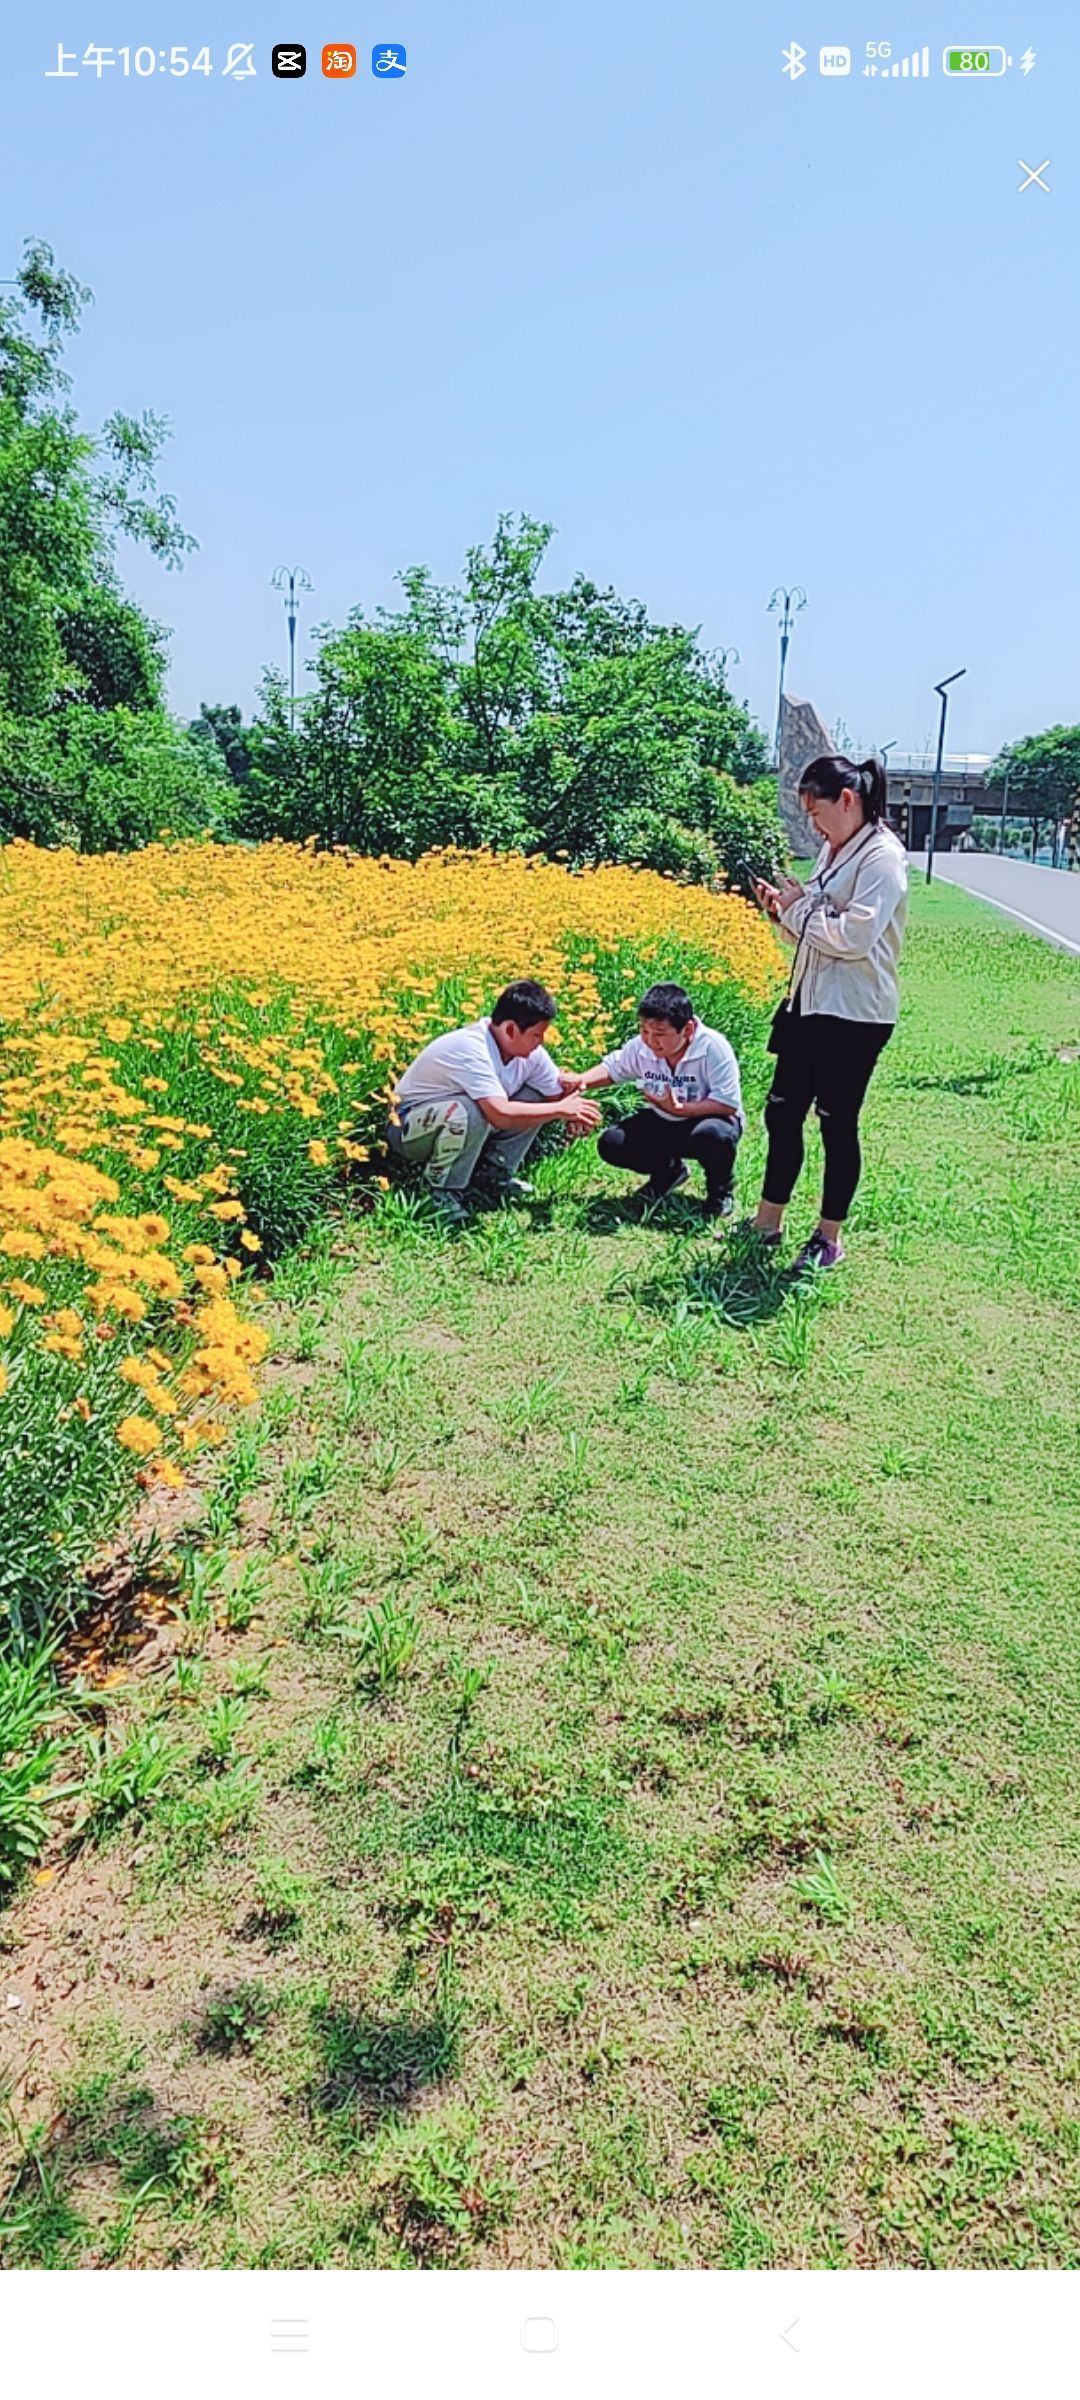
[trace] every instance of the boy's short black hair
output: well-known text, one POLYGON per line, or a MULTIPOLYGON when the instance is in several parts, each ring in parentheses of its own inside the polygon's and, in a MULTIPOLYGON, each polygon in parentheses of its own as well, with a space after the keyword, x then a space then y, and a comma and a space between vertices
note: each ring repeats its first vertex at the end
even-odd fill
POLYGON ((695 1014, 692 1000, 684 988, 674 983, 657 983, 648 990, 639 1003, 638 1010, 639 1018, 665 1022, 678 1031, 684 1030, 695 1014))
POLYGON ((523 1032, 539 1024, 551 1024, 557 1016, 557 1004, 549 991, 535 980, 521 979, 507 986, 497 999, 491 1012, 491 1024, 514 1022, 523 1032))

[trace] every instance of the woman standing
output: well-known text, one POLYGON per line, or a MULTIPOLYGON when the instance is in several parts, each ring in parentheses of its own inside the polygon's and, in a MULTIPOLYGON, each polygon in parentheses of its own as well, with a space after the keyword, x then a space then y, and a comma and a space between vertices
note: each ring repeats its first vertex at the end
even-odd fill
POLYGON ((899 1002, 897 972, 906 912, 907 880, 905 852, 884 821, 887 788, 884 769, 876 758, 857 765, 843 756, 825 756, 806 767, 800 781, 800 797, 822 846, 806 886, 792 879, 755 885, 757 898, 795 950, 788 990, 775 1015, 769 1047, 777 1062, 765 1110, 768 1150, 762 1197, 752 1229, 769 1248, 780 1244, 784 1212, 803 1164, 803 1125, 812 1103, 819 1116, 824 1152, 824 1186, 819 1224, 795 1262, 796 1269, 832 1268, 845 1256, 840 1234, 862 1171, 858 1118, 873 1069, 896 1024, 899 1002))

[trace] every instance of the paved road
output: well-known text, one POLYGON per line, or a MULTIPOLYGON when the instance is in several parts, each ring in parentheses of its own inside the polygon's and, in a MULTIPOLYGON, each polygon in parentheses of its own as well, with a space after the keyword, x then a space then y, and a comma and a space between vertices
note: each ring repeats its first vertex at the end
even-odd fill
MULTIPOLYGON (((935 854, 934 877, 956 883, 972 893, 985 898, 1013 920, 1074 955, 1080 956, 1080 871, 1070 873, 991 854, 951 852, 935 854)), ((925 875, 925 853, 909 854, 909 870, 913 880, 920 869, 925 875)))

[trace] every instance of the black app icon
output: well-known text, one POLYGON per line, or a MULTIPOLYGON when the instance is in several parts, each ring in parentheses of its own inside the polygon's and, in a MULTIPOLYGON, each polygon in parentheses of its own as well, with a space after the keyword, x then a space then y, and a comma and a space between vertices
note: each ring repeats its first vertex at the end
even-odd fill
POLYGON ((302 77, 306 71, 306 47, 300 44, 279 44, 273 46, 272 57, 272 71, 275 77, 290 78, 302 77))

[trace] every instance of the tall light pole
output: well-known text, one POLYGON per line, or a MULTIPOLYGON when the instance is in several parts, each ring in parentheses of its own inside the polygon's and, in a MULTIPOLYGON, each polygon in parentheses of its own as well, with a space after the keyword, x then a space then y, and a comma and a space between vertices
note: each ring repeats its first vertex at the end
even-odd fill
POLYGON ((801 586, 775 588, 768 604, 769 612, 779 611, 780 661, 777 716, 774 752, 774 765, 778 770, 780 761, 781 724, 787 652, 796 617, 807 604, 807 595, 801 586))
POLYGON ((272 588, 283 592, 288 624, 290 659, 290 730, 294 730, 295 706, 295 645, 296 623, 300 604, 298 593, 312 591, 313 585, 305 570, 301 567, 287 569, 282 566, 276 569, 272 578, 272 588))
POLYGON ((886 811, 888 806, 888 755, 892 748, 896 746, 896 736, 888 742, 879 746, 879 754, 886 777, 886 811))
POLYGON ((1011 770, 1011 764, 1005 774, 998 840, 998 854, 1004 854, 1005 846, 1006 828, 1011 770))
POLYGON ((927 854, 926 881, 928 885, 932 878, 933 862, 937 833, 940 798, 940 791, 949 687, 966 673, 966 668, 957 671, 934 687, 941 700, 941 707, 927 854))

